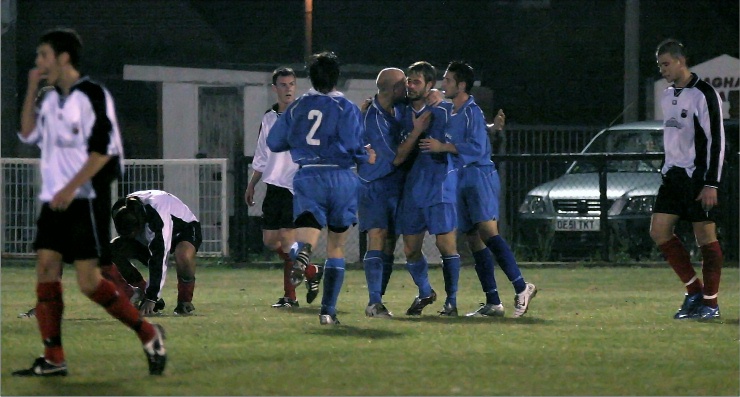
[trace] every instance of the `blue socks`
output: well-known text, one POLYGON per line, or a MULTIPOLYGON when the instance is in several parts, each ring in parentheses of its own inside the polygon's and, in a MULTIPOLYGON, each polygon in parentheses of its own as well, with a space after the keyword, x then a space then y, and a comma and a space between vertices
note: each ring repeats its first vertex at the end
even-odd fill
POLYGON ((496 258, 497 262, 504 272, 509 280, 513 285, 516 293, 521 293, 526 287, 525 281, 517 264, 513 254, 510 248, 503 238, 499 235, 490 237, 485 243, 496 258))
POLYGON ((499 305, 501 302, 497 289, 494 273, 494 267, 492 254, 488 248, 485 248, 481 250, 473 253, 475 264, 475 269, 481 284, 482 289, 486 296, 486 304, 490 304, 499 305))
POLYGON ((336 304, 343 282, 345 271, 345 258, 328 258, 325 263, 324 268, 324 275, 323 294, 321 304, 321 314, 336 315, 336 304))
POLYGON ((419 297, 422 298, 430 296, 432 289, 428 279, 428 264, 425 257, 423 255, 422 258, 415 262, 406 262, 406 268, 411 275, 414 282, 417 286, 419 291, 419 297))
POLYGON ((382 287, 381 288, 384 271, 384 265, 381 251, 377 250, 371 250, 366 252, 363 263, 364 263, 364 268, 369 295, 369 304, 381 303, 382 287))
POLYGON ((383 262, 382 278, 381 289, 381 296, 384 295, 390 278, 393 271, 394 259, 394 255, 390 254, 382 253, 381 255, 383 262))
POLYGON ((460 268, 460 256, 456 253, 455 255, 445 256, 442 257, 443 265, 443 272, 445 287, 445 289, 447 296, 445 303, 456 307, 456 293, 458 288, 458 284, 460 268))

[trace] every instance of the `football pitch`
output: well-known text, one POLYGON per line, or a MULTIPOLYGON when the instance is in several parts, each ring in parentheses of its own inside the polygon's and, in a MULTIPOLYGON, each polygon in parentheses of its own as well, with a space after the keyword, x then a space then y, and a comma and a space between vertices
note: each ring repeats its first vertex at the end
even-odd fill
POLYGON ((179 318, 171 314, 176 302, 176 276, 171 270, 162 296, 168 304, 163 315, 151 318, 166 327, 169 364, 163 377, 149 377, 144 354, 134 333, 107 315, 104 310, 80 295, 71 266, 66 267, 64 278, 65 306, 63 333, 69 377, 41 379, 11 377, 11 371, 27 367, 43 350, 35 320, 15 317, 35 304, 33 266, 16 266, 4 261, 1 271, 2 279, 2 395, 477 395, 740 395, 740 356, 739 329, 740 296, 738 267, 724 268, 719 301, 723 320, 709 323, 671 319, 682 300, 682 284, 667 266, 659 268, 611 267, 523 268, 527 281, 535 283, 540 291, 523 318, 513 319, 513 288, 500 270, 495 272, 506 311, 505 318, 466 318, 463 313, 476 310, 483 297, 473 266, 464 266, 461 272, 458 302, 461 318, 439 318, 436 314, 445 299, 441 268, 430 268, 430 281, 441 298, 416 318, 403 315, 417 293, 408 272, 397 266, 383 301, 396 316, 392 319, 370 319, 363 315, 368 295, 363 271, 348 269, 338 306, 339 326, 320 326, 318 319, 320 297, 311 305, 305 304, 305 287, 299 286, 300 309, 276 309, 269 306, 282 295, 282 269, 235 269, 225 266, 199 266, 194 300, 196 316, 179 318))

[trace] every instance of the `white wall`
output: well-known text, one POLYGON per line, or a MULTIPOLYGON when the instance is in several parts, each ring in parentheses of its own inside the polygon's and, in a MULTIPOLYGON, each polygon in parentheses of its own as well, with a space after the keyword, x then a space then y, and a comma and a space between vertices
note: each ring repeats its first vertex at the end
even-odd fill
MULTIPOLYGON (((250 156, 254 155, 259 128, 263 114, 277 101, 271 88, 272 78, 271 72, 212 69, 202 69, 139 65, 124 65, 124 80, 148 81, 162 83, 163 93, 162 98, 163 158, 194 158, 198 150, 198 88, 202 86, 232 86, 243 87, 244 97, 244 155, 250 156)), ((375 94, 376 90, 374 79, 349 79, 343 85, 342 90, 348 99, 358 104, 375 94)), ((297 83, 297 94, 301 95, 311 88, 308 78, 298 78, 297 83)))

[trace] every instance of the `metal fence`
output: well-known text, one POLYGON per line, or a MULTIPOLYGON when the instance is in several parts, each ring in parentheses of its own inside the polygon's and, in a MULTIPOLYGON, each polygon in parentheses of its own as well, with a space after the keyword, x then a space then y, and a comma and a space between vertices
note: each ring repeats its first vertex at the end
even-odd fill
MULTIPOLYGON (((537 186, 560 178, 575 159, 591 161, 598 168, 616 159, 613 155, 599 154, 583 155, 579 153, 598 131, 597 127, 513 126, 493 135, 494 154, 502 184, 499 226, 501 233, 511 244, 520 262, 535 262, 589 259, 615 261, 660 260, 659 255, 649 240, 645 214, 617 220, 608 214, 615 202, 606 193, 605 186, 619 182, 606 180, 607 173, 595 183, 602 188, 595 197, 584 197, 578 200, 552 200, 558 211, 571 217, 572 223, 559 225, 554 218, 533 227, 519 210, 528 192, 537 186), (597 223, 576 223, 598 217, 598 230, 586 230, 597 223)), ((114 197, 145 189, 161 189, 172 193, 180 198, 195 212, 202 224, 204 241, 199 254, 205 256, 228 256, 237 261, 249 260, 250 254, 264 253, 261 228, 261 208, 265 188, 263 183, 257 184, 255 206, 248 208, 244 202, 244 194, 251 171, 251 157, 235 156, 234 168, 228 172, 228 159, 127 160, 125 177, 115 186, 114 197)), ((38 159, 0 159, 2 165, 0 199, 2 205, 0 245, 4 257, 32 256, 32 242, 35 235, 35 222, 40 206, 36 198, 40 184, 38 159)), ((738 202, 740 179, 738 175, 738 152, 733 152, 728 158, 726 185, 722 190, 727 207, 718 225, 726 259, 737 260, 738 256, 738 202)), ((365 248, 365 236, 352 227, 345 251, 348 262, 361 261, 365 248)), ((440 263, 440 258, 433 236, 426 236, 423 251, 432 263, 440 263)), ((690 229, 684 225, 680 231, 691 251, 697 256, 697 249, 691 241, 690 229)), ((661 156, 634 153, 623 155, 627 159, 653 160, 661 156)), ((323 257, 326 235, 324 231, 315 252, 317 259, 323 257)), ((403 260, 403 245, 399 240, 395 251, 397 260, 403 260)), ((461 237, 457 246, 464 257, 470 256, 461 237)))
MULTIPOLYGON (((195 159, 159 160, 127 159, 125 167, 125 174, 123 179, 113 187, 113 197, 123 196, 138 190, 157 189, 167 191, 175 195, 190 207, 201 223, 203 235, 203 242, 199 251, 200 256, 229 256, 228 240, 229 232, 229 208, 227 165, 227 159, 195 159)), ((3 232, 0 236, 0 244, 2 257, 27 257, 33 255, 32 243, 35 236, 35 223, 41 205, 37 198, 40 188, 39 159, 28 159, 5 158, 0 160, 2 168, 0 175, 2 187, 0 194, 0 201, 2 208, 0 223, 3 232)))

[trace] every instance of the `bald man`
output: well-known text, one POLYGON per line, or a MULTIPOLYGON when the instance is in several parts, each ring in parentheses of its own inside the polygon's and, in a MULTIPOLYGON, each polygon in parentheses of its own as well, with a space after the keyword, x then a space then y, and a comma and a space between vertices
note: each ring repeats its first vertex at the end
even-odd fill
MULTIPOLYGON (((388 318, 393 316, 381 301, 392 270, 394 247, 399 234, 396 230, 395 220, 405 177, 405 170, 400 166, 414 147, 410 140, 406 145, 401 144, 402 122, 404 116, 406 89, 406 76, 400 68, 386 68, 379 72, 376 81, 378 91, 367 110, 363 114, 362 120, 365 131, 365 144, 369 145, 375 150, 376 160, 374 164, 362 164, 358 166, 358 173, 362 183, 359 196, 359 223, 361 231, 367 232, 368 240, 367 251, 364 258, 364 266, 369 293, 369 302, 365 312, 368 317, 388 318)), ((418 120, 418 128, 413 131, 418 135, 427 127, 423 124, 428 118, 418 120)))

